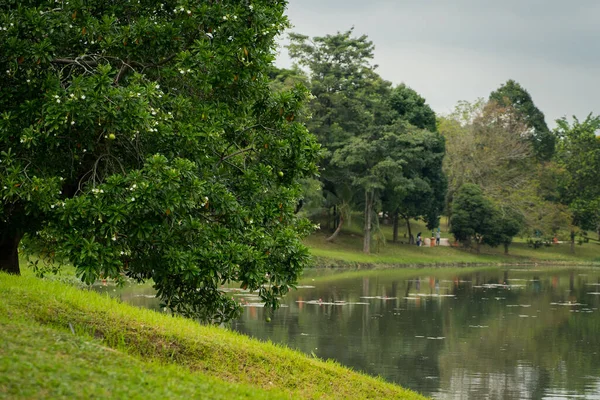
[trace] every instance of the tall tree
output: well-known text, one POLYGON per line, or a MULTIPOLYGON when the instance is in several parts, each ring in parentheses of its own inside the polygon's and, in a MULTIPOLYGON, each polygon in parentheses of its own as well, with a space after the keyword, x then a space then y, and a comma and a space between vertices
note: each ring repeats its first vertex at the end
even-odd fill
MULTIPOLYGON (((600 117, 589 114, 583 122, 573 116, 573 122, 569 123, 566 118, 558 120, 556 131, 559 141, 557 155, 557 162, 564 170, 560 185, 560 200, 569 207, 572 213, 572 224, 584 230, 592 230, 600 232, 600 181, 597 176, 600 169, 600 138, 598 134, 600 130, 600 117)), ((571 234, 571 245, 574 252, 574 232, 571 234)))
POLYGON ((494 101, 503 106, 509 106, 516 110, 518 116, 526 125, 529 129, 527 135, 531 142, 533 147, 534 153, 539 160, 546 161, 551 159, 554 153, 556 140, 555 136, 546 124, 544 115, 535 105, 530 94, 520 84, 513 80, 509 80, 490 94, 489 100, 494 101))
POLYGON ((304 121, 309 130, 316 135, 324 150, 321 175, 325 191, 332 194, 341 203, 332 206, 347 208, 348 202, 341 202, 346 197, 343 192, 349 186, 360 187, 365 197, 365 240, 370 240, 370 224, 366 222, 371 217, 367 213, 374 201, 372 190, 370 183, 349 170, 345 161, 333 162, 336 152, 348 146, 347 152, 366 151, 373 151, 368 143, 364 143, 364 138, 373 136, 388 119, 391 112, 382 99, 382 95, 388 92, 390 84, 379 78, 372 63, 374 45, 366 36, 354 37, 353 30, 346 32, 312 38, 297 34, 290 34, 289 54, 297 64, 308 69, 309 86, 314 97, 310 104, 311 118, 304 121))
POLYGON ((123 274, 140 281, 151 279, 160 297, 172 310, 213 322, 233 318, 241 308, 218 288, 223 284, 235 280, 249 289, 257 290, 268 306, 277 307, 277 297, 286 293, 308 261, 308 253, 298 236, 308 233, 309 223, 294 214, 300 191, 300 179, 315 174, 318 144, 301 124, 294 122, 310 93, 300 87, 273 95, 266 75, 275 55, 275 38, 288 25, 284 13, 286 2, 192 1, 137 2, 77 1, 64 2, 0 0, 0 69, 3 75, 0 91, 0 232, 0 270, 19 273, 17 249, 23 234, 43 240, 49 254, 72 261, 84 282, 91 283, 100 276, 122 279, 123 274))

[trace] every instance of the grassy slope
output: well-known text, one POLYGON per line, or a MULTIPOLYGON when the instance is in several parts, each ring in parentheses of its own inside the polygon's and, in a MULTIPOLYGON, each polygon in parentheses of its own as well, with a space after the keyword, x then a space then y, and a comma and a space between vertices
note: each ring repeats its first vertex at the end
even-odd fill
POLYGON ((272 343, 263 343, 224 329, 201 326, 192 320, 162 314, 129 306, 95 293, 81 290, 62 283, 42 280, 30 276, 14 277, 0 273, 0 336, 0 397, 13 398, 131 398, 180 398, 184 397, 229 398, 395 398, 419 399, 423 397, 379 379, 353 372, 333 362, 324 362, 272 343), (71 326, 76 334, 70 333, 71 326))

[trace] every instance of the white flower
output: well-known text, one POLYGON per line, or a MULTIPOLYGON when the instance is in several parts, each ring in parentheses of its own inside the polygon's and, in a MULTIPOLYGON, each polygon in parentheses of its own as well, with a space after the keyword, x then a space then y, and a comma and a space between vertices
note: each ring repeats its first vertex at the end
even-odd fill
POLYGON ((160 87, 160 85, 158 84, 154 87, 157 89, 161 88, 160 87))
POLYGON ((187 14, 190 15, 191 15, 191 11, 189 10, 187 10, 187 14))
POLYGON ((133 201, 131 202, 135 201, 135 197, 132 197, 130 201, 133 201))
POLYGON ((71 120, 71 125, 74 125, 75 123, 74 119, 72 122, 71 120))
POLYGON ((253 5, 251 4, 250 3, 249 8, 252 12, 253 8, 253 5))
POLYGON ((86 96, 85 95, 81 95, 80 99, 81 98, 83 100, 87 99, 86 98, 86 96))
POLYGON ((211 39, 213 39, 213 35, 210 33, 206 33, 206 37, 207 36, 211 39))
POLYGON ((61 103, 60 99, 56 99, 57 104, 58 103, 61 103))
POLYGON ((117 239, 116 233, 112 238, 112 241, 116 241, 117 239))
POLYGON ((27 83, 30 83, 31 82, 30 79, 27 79, 27 83))

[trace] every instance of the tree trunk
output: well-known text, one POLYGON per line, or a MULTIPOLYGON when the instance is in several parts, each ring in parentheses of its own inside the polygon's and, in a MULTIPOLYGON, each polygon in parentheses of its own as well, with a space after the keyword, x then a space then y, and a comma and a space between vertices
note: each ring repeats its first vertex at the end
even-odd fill
POLYGON ((0 241, 0 271, 6 272, 10 274, 20 275, 19 261, 18 256, 18 246, 22 236, 22 235, 18 233, 13 235, 8 234, 4 235, 0 241))
POLYGON ((365 204, 364 227, 363 250, 364 253, 370 253, 371 225, 372 203, 372 199, 373 195, 368 191, 370 190, 365 190, 365 204))
POLYGON ((480 249, 481 241, 478 237, 476 241, 477 242, 476 247, 476 251, 479 256, 480 253, 480 249))
POLYGON ((333 223, 333 227, 332 229, 336 230, 338 226, 337 210, 337 206, 335 204, 333 207, 333 217, 332 221, 333 223))
POLYGON ((393 242, 396 243, 398 239, 398 235, 399 215, 398 211, 395 211, 393 215, 393 242))
POLYGON ((504 243, 504 254, 507 255, 509 254, 509 245, 508 243, 504 243))
POLYGON ((404 217, 404 218, 406 222, 408 233, 409 240, 409 244, 414 244, 414 238, 412 234, 410 222, 410 220, 408 217, 404 217))
POLYGON ((575 254, 575 234, 574 230, 572 230, 570 236, 571 237, 570 250, 571 254, 575 254))
POLYGON ((336 229, 330 237, 326 238, 327 243, 328 242, 331 242, 336 239, 342 228, 344 221, 343 215, 344 214, 340 213, 339 218, 339 222, 336 229))

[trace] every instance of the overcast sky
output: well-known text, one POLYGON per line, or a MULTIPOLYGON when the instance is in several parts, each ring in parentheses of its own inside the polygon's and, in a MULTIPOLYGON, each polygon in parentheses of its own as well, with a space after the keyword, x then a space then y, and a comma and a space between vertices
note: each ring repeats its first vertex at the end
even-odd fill
MULTIPOLYGON (((448 113, 459 100, 473 100, 486 96, 508 79, 514 79, 528 90, 537 106, 546 116, 547 123, 553 128, 555 118, 575 115, 582 119, 591 112, 600 113, 600 23, 600 2, 596 0, 512 0, 494 1, 472 0, 289 0, 288 15, 296 32, 311 36, 320 36, 346 30, 354 26, 356 35, 367 34, 375 45, 375 63, 379 65, 378 72, 383 78, 396 84, 404 82, 422 95, 437 113, 448 113)), ((281 66, 291 66, 291 61, 283 48, 277 62, 281 66)))

